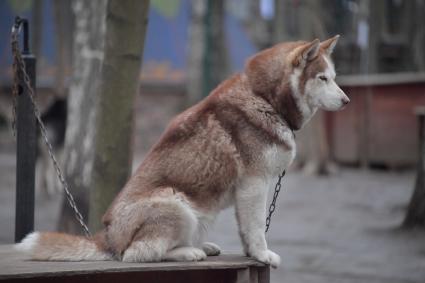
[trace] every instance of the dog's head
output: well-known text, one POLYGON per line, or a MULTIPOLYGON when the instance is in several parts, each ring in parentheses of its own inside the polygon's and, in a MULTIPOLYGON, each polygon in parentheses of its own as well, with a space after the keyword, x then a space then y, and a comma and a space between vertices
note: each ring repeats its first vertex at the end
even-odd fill
POLYGON ((254 93, 262 96, 273 105, 278 112, 289 117, 284 117, 293 121, 297 125, 293 125, 295 129, 300 128, 314 113, 319 108, 325 110, 334 111, 341 110, 350 100, 338 86, 335 81, 336 73, 330 56, 338 40, 338 35, 322 42, 317 39, 310 42, 301 41, 279 44, 269 49, 262 51, 248 60, 245 70, 250 85, 254 93))

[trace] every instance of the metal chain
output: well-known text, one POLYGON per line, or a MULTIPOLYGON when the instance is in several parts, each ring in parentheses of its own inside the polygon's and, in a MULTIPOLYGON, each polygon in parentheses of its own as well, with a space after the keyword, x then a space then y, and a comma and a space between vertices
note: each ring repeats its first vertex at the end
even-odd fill
MULTIPOLYGON (((15 100, 19 91, 18 88, 18 72, 20 69, 26 89, 28 90, 34 113, 41 131, 44 141, 48 149, 49 154, 54 166, 56 172, 66 194, 67 199, 74 213, 77 220, 83 229, 86 236, 90 237, 91 235, 88 228, 84 222, 83 217, 77 207, 74 199, 69 190, 68 184, 65 179, 53 152, 52 146, 47 137, 47 130, 41 118, 41 113, 34 99, 34 91, 31 85, 29 76, 26 72, 25 63, 22 58, 19 46, 18 36, 19 32, 15 25, 12 29, 11 40, 12 52, 13 56, 14 80, 13 90, 12 90, 15 100)), ((13 124, 14 134, 16 137, 16 131, 15 127, 16 123, 16 109, 13 110, 14 119, 13 124)), ((14 103, 14 108, 17 106, 14 103)))
POLYGON ((276 206, 276 201, 278 197, 278 195, 281 189, 281 181, 284 176, 285 176, 286 172, 286 170, 284 170, 279 176, 276 184, 274 193, 272 201, 269 207, 269 213, 266 219, 266 227, 265 232, 268 232, 271 221, 272 214, 274 213, 276 206))

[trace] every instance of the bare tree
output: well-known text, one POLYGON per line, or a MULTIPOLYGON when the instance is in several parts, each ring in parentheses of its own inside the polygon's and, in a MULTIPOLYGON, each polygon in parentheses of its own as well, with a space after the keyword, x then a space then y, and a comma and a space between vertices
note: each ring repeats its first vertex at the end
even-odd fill
MULTIPOLYGON (((275 0, 275 5, 274 36, 274 41, 278 42, 294 40, 311 40, 315 38, 325 39, 326 33, 325 24, 322 19, 327 18, 323 16, 325 12, 323 8, 324 1, 306 0, 296 5, 293 1, 285 0, 275 0)), ((327 173, 331 167, 330 161, 329 142, 326 135, 324 112, 319 111, 308 125, 296 136, 300 143, 300 150, 297 160, 305 163, 304 170, 308 173, 327 173)))
POLYGON ((403 223, 405 228, 417 228, 415 227, 425 228, 425 107, 420 107, 422 108, 417 109, 417 114, 419 118, 419 152, 417 170, 417 177, 414 191, 409 204, 407 213, 403 223))
MULTIPOLYGON (((255 46, 259 49, 264 49, 270 47, 272 44, 272 37, 271 20, 263 18, 261 14, 260 5, 260 0, 248 0, 245 5, 247 5, 248 9, 248 14, 246 18, 245 17, 243 23, 249 37, 255 46)), ((235 2, 238 6, 242 4, 238 2, 235 2)))
POLYGON ((198 101, 202 98, 203 76, 202 67, 205 47, 204 32, 205 27, 203 20, 207 8, 206 1, 192 0, 191 21, 189 27, 189 42, 188 67, 187 90, 187 104, 191 105, 198 101))
POLYGON ((192 0, 192 13, 190 27, 190 48, 188 60, 188 81, 187 85, 188 99, 188 104, 192 104, 198 101, 209 93, 214 88, 226 77, 228 72, 225 34, 224 25, 225 2, 222 0, 192 0))
POLYGON ((425 14, 425 0, 419 0, 415 1, 416 5, 414 11, 414 16, 412 21, 414 26, 415 30, 412 41, 413 43, 412 50, 413 48, 414 61, 417 65, 418 70, 424 72, 425 70, 425 56, 423 51, 425 48, 425 25, 423 25, 423 18, 425 14))
POLYGON ((40 58, 41 44, 42 34, 43 28, 42 24, 43 14, 43 4, 42 0, 35 0, 33 3, 32 18, 32 22, 31 24, 33 28, 31 39, 32 39, 32 46, 33 54, 37 57, 35 58, 40 58))
POLYGON ((66 96, 66 77, 69 76, 69 70, 71 69, 72 53, 70 49, 72 48, 72 42, 73 16, 70 12, 72 0, 62 0, 60 1, 54 1, 53 4, 54 15, 56 31, 56 36, 55 38, 57 50, 56 59, 57 61, 56 78, 55 88, 59 96, 62 97, 66 96))
POLYGON ((102 66, 100 85, 97 92, 98 99, 94 153, 94 167, 92 171, 92 184, 90 190, 89 226, 94 231, 102 227, 100 219, 117 193, 125 184, 131 172, 132 150, 133 106, 139 87, 139 77, 146 31, 149 2, 148 0, 109 0, 107 5, 106 18, 106 32, 105 37, 104 60, 102 66))
POLYGON ((207 0, 207 12, 205 21, 206 31, 205 37, 206 43, 204 56, 204 68, 205 76, 204 89, 203 93, 206 95, 226 78, 228 74, 228 66, 226 42, 224 23, 225 11, 225 0, 207 0))
MULTIPOLYGON (((105 30, 104 20, 106 7, 106 0, 94 0, 90 1, 80 0, 74 0, 72 6, 75 17, 75 22, 73 52, 73 72, 68 101, 68 116, 64 155, 64 172, 77 204, 83 216, 87 221, 88 209, 88 196, 90 185, 90 180, 94 157, 93 147, 94 143, 96 109, 95 109, 97 93, 96 91, 98 78, 103 57, 103 42, 105 30)), ((59 230, 77 234, 83 231, 74 217, 74 214, 65 198, 62 204, 62 211, 58 225, 59 230)))
POLYGON ((275 10, 275 14, 273 22, 273 39, 274 43, 285 41, 289 41, 293 39, 295 31, 295 19, 296 15, 295 14, 296 10, 294 6, 290 0, 275 0, 274 2, 275 10))

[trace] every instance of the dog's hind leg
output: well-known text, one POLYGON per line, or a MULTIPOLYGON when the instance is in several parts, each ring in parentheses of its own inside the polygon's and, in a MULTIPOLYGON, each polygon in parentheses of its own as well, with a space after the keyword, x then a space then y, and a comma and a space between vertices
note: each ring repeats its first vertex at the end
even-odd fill
POLYGON ((122 261, 127 262, 156 262, 161 261, 166 253, 168 248, 169 248, 169 244, 166 239, 159 239, 155 240, 133 241, 123 254, 122 261))
POLYGON ((142 214, 144 219, 141 223, 130 244, 123 253, 122 260, 128 262, 154 262, 164 260, 191 261, 201 260, 206 257, 205 251, 192 247, 196 229, 198 222, 194 212, 188 203, 172 195, 171 197, 157 198, 145 201, 146 207, 142 214))

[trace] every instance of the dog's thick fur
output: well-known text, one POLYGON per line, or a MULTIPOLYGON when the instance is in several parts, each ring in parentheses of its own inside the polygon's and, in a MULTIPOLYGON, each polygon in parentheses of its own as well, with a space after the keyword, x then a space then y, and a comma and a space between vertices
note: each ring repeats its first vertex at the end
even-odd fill
POLYGON ((102 219, 106 228, 92 239, 56 233, 32 233, 17 246, 22 250, 29 251, 33 260, 68 260, 72 261, 116 259, 129 262, 148 262, 166 260, 188 261, 201 260, 208 255, 220 254, 219 247, 212 243, 202 243, 206 229, 222 209, 235 204, 240 236, 246 254, 275 267, 280 264, 280 257, 268 249, 265 237, 265 217, 267 192, 279 173, 289 165, 295 156, 296 147, 293 132, 301 128, 319 108, 327 110, 339 110, 350 101, 334 81, 335 73, 330 56, 339 36, 320 43, 317 39, 311 42, 293 42, 280 44, 259 53, 249 59, 243 73, 235 75, 218 86, 207 98, 174 118, 159 141, 152 148, 144 161, 114 201, 102 219))

